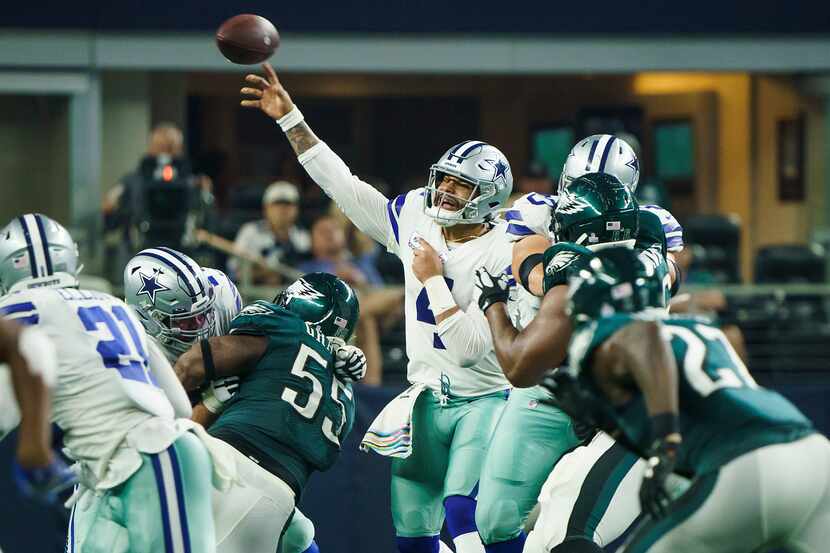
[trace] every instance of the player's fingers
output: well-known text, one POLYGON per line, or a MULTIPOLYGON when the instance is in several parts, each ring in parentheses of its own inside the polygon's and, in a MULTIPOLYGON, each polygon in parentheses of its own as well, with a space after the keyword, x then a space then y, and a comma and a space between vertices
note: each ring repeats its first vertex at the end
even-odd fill
POLYGON ((243 87, 240 91, 241 94, 253 96, 257 98, 261 98, 263 96, 263 92, 260 88, 243 87))
POLYGON ((266 79, 258 75, 253 74, 249 74, 245 76, 245 81, 263 88, 267 88, 271 85, 266 79))
POLYGON ((262 64, 262 66, 268 80, 272 84, 279 84, 279 80, 275 71, 270 63, 266 62, 262 64))
POLYGON ((241 100, 240 104, 242 107, 255 108, 260 108, 261 106, 261 101, 259 100, 241 100))

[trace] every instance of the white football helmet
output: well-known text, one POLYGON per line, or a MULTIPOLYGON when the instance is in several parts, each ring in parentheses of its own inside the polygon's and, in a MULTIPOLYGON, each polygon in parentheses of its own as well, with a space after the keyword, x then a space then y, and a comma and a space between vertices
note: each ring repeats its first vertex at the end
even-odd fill
POLYGON ((573 147, 565 161, 558 185, 558 194, 561 194, 565 187, 573 180, 587 173, 605 173, 613 176, 620 180, 632 193, 636 191, 640 173, 639 162, 635 152, 631 146, 621 138, 612 135, 602 134, 588 136, 573 147))
POLYGON ((430 169, 429 181, 424 196, 424 212, 442 226, 451 226, 457 224, 480 223, 491 219, 496 211, 505 204, 512 191, 513 179, 509 162, 502 152, 493 146, 481 141, 465 141, 450 148, 430 169), (473 190, 468 200, 452 196, 462 207, 454 212, 441 207, 441 202, 439 198, 449 194, 437 191, 444 175, 450 175, 473 185, 473 190))
POLYGON ((169 358, 174 359, 189 349, 195 342, 215 335, 215 292, 204 271, 193 259, 181 252, 165 247, 144 249, 130 260, 124 270, 124 288, 125 300, 135 311, 148 334, 156 339, 167 352, 169 358))
POLYGON ((78 247, 69 232, 61 225, 47 216, 37 213, 26 213, 14 219, 0 231, 0 295, 6 294, 13 290, 44 287, 78 287, 77 275, 83 267, 79 263, 78 247))

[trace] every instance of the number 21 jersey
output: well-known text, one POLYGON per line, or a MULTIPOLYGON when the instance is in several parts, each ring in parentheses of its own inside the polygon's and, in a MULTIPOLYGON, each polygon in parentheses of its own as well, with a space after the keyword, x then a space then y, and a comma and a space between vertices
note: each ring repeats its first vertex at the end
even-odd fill
POLYGON ((7 295, 0 302, 0 315, 21 324, 36 325, 49 336, 58 351, 57 383, 52 392, 53 419, 64 431, 64 442, 74 460, 88 462, 99 476, 105 472, 105 463, 130 430, 150 418, 157 416, 173 420, 173 408, 164 392, 158 387, 150 369, 150 345, 142 326, 125 303, 107 294, 77 289, 64 288, 26 290, 7 295))

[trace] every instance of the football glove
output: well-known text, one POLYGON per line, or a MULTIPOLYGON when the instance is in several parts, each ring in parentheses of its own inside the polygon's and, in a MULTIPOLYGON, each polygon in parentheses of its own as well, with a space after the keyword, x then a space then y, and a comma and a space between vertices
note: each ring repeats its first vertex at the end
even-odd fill
POLYGON ((217 379, 209 383, 203 390, 201 394, 201 400, 204 406, 213 414, 220 414, 224 409, 225 405, 235 394, 239 387, 239 378, 234 376, 217 379))
POLYGON ((77 474, 58 457, 56 456, 47 466, 30 469, 20 466, 15 459, 12 464, 12 473, 14 482, 23 495, 50 504, 55 502, 59 493, 77 484, 77 474))
POLYGON ((671 499, 666 487, 666 481, 669 475, 673 473, 676 461, 677 453, 681 443, 680 435, 675 433, 656 439, 648 454, 646 468, 639 493, 641 509, 655 519, 663 518, 667 514, 671 499))
POLYGON ((334 374, 343 382, 357 382, 365 376, 367 369, 366 359, 365 355, 360 348, 350 345, 342 345, 334 353, 335 360, 334 367, 334 374))
POLYGON ((509 295, 509 278, 506 273, 502 273, 497 277, 493 275, 484 267, 481 267, 475 271, 475 284, 481 292, 478 301, 479 306, 482 312, 486 312, 487 309, 496 303, 506 303, 509 295))

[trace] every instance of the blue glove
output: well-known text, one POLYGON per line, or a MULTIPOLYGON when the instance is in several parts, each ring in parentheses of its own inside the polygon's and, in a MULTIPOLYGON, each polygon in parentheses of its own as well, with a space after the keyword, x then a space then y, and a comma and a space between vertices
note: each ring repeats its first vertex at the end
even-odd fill
POLYGON ((12 474, 14 482, 23 495, 48 503, 54 503, 59 493, 75 485, 78 476, 57 456, 45 467, 27 469, 20 466, 15 459, 12 464, 12 474))

